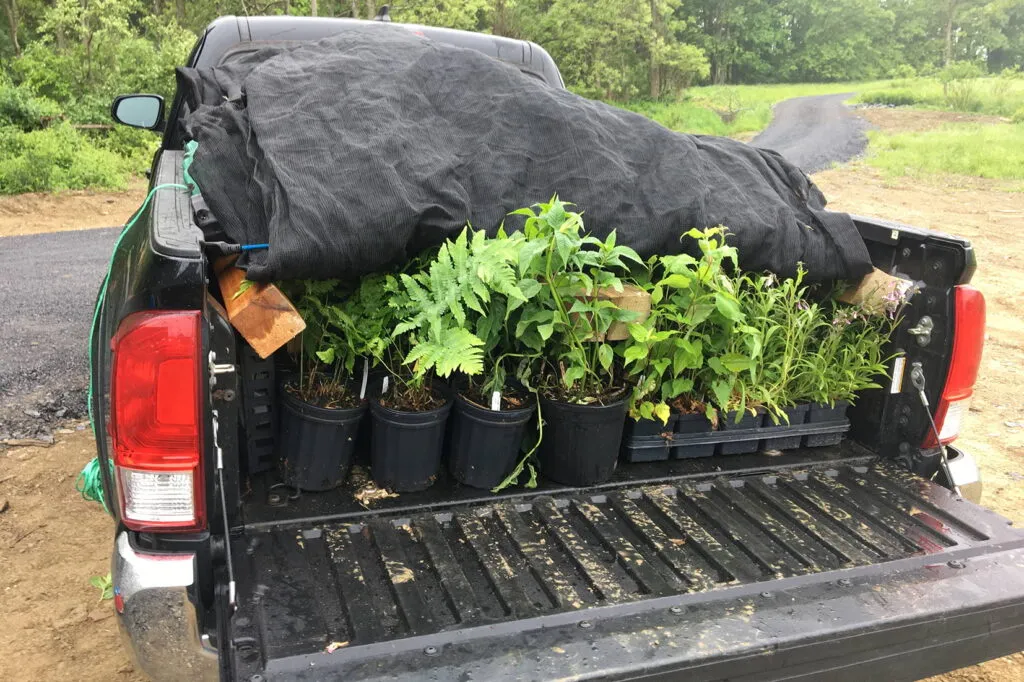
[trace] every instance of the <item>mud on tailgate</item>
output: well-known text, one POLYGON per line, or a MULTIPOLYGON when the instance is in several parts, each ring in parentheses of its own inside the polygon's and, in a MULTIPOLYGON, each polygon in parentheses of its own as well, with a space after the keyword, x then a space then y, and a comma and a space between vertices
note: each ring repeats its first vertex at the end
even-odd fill
MULTIPOLYGON (((411 515, 365 516, 310 527, 251 531, 233 542, 240 587, 239 609, 232 623, 233 659, 238 679, 329 678, 328 671, 352 678, 398 675, 396 655, 416 654, 425 672, 452 651, 467 655, 475 643, 505 641, 507 647, 532 647, 522 634, 572 625, 582 638, 597 632, 605 618, 639 618, 654 624, 667 614, 694 616, 695 608, 728 599, 715 613, 748 608, 741 600, 814 584, 843 585, 860 576, 941 564, 945 570, 995 547, 1020 546, 1023 538, 999 516, 954 497, 948 491, 888 465, 865 463, 770 475, 725 477, 593 490, 579 494, 506 499, 492 504, 458 506, 411 515)), ((543 677, 582 673, 577 660, 574 669, 548 671, 543 677)), ((625 661, 608 661, 607 674, 625 661)))

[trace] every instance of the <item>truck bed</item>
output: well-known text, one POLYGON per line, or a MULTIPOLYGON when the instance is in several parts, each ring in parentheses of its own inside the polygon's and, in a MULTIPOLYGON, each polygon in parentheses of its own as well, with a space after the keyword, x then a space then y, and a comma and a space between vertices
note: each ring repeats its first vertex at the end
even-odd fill
POLYGON ((240 592, 230 635, 235 679, 298 679, 609 679, 662 678, 686 669, 688 679, 801 679, 865 677, 875 665, 886 680, 911 679, 1018 649, 1024 629, 1024 536, 1004 519, 892 465, 846 450, 817 465, 768 465, 650 480, 622 480, 586 491, 554 490, 420 507, 389 499, 390 511, 351 510, 314 522, 275 521, 268 512, 239 530, 231 543, 240 592))

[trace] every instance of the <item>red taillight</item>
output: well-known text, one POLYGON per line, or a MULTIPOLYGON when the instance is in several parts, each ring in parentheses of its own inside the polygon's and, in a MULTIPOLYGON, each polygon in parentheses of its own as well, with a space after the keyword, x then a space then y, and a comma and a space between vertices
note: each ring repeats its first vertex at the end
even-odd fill
POLYGON ((187 531, 201 529, 205 524, 205 508, 201 462, 202 440, 200 314, 196 311, 175 312, 139 312, 124 318, 113 341, 113 362, 111 390, 111 432, 118 493, 123 522, 129 528, 142 531, 187 531))
MULTIPOLYGON (((952 356, 941 398, 936 408, 934 419, 939 432, 939 439, 943 444, 951 442, 959 435, 962 419, 968 408, 981 362, 985 330, 985 300, 981 292, 970 285, 955 286, 955 327, 952 356)), ((937 445, 934 433, 929 433, 924 443, 925 447, 933 447, 937 445)))

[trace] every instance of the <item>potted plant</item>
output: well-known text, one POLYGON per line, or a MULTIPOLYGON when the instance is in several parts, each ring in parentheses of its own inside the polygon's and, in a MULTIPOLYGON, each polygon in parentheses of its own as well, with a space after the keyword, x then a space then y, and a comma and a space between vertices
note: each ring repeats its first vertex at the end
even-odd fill
POLYGON ((614 473, 624 422, 628 389, 621 376, 613 348, 604 338, 612 323, 635 321, 637 314, 619 309, 612 301, 599 295, 602 289, 621 291, 631 264, 644 265, 633 249, 616 245, 614 231, 603 241, 585 234, 581 214, 569 210, 556 196, 550 202, 514 212, 526 216, 523 230, 526 240, 520 252, 518 265, 521 278, 538 281, 540 288, 523 306, 515 334, 521 344, 539 357, 532 375, 539 392, 543 434, 538 451, 542 474, 554 481, 576 487, 605 481, 614 473))
MULTIPOLYGON (((714 229, 692 230, 683 236, 696 240, 701 252, 699 260, 687 254, 657 257, 650 260, 651 271, 656 275, 648 285, 652 304, 650 316, 642 323, 630 324, 631 336, 623 350, 625 365, 636 381, 630 401, 630 412, 627 429, 639 436, 663 423, 678 435, 711 433, 718 416, 707 397, 708 388, 700 378, 706 364, 711 362, 724 371, 738 372, 748 366, 748 359, 724 354, 725 341, 740 318, 730 279, 722 266, 731 261, 735 267, 736 251, 719 238, 723 229, 714 229)), ((656 452, 658 456, 682 458, 708 456, 714 453, 714 444, 700 445, 679 445, 656 452)))
POLYGON ((421 366, 435 367, 442 378, 458 372, 449 444, 449 470, 461 483, 480 488, 494 488, 504 479, 515 464, 527 425, 537 408, 533 394, 508 381, 512 363, 522 358, 514 332, 519 309, 541 288, 537 280, 519 278, 515 267, 525 239, 519 232, 509 236, 500 230, 495 239, 487 239, 483 232, 474 232, 470 240, 468 228, 458 238, 443 245, 426 271, 400 278, 406 296, 399 303, 406 315, 395 331, 414 333, 411 357, 421 366), (467 348, 463 353, 453 353, 453 343, 467 348))
MULTIPOLYGON (((880 387, 879 378, 887 376, 889 357, 886 353, 892 333, 898 325, 903 301, 902 295, 893 295, 883 311, 868 311, 859 306, 834 303, 830 315, 825 316, 811 345, 815 350, 804 355, 804 371, 809 379, 803 392, 809 402, 808 423, 822 423, 842 420, 849 406, 856 401, 860 392, 880 387)), ((841 433, 806 436, 807 447, 816 447, 838 444, 842 438, 841 433)))
POLYGON ((301 490, 320 491, 332 489, 342 482, 350 467, 357 432, 366 409, 366 403, 349 380, 355 360, 354 345, 355 325, 336 314, 334 305, 342 296, 338 283, 332 280, 298 282, 297 307, 307 326, 301 337, 297 355, 297 372, 285 379, 281 391, 280 442, 285 445, 283 461, 287 481, 301 490))
MULTIPOLYGON (((386 370, 375 378, 367 394, 371 418, 371 474, 376 484, 397 492, 412 492, 428 488, 437 478, 451 400, 446 386, 435 380, 432 364, 418 363, 413 351, 415 339, 408 329, 399 327, 402 311, 413 307, 399 279, 410 276, 404 272, 399 277, 389 273, 365 276, 349 301, 350 309, 366 311, 363 345, 374 366, 386 370)), ((453 354, 474 350, 455 339, 446 339, 453 354)), ((418 258, 408 266, 413 271, 422 264, 418 258)))

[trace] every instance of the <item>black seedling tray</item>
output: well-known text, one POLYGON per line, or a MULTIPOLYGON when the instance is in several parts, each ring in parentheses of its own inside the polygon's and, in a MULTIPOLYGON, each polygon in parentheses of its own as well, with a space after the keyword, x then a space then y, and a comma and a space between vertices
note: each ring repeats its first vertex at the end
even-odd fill
POLYGON ((801 437, 803 447, 813 447, 806 437, 833 434, 843 434, 850 429, 849 419, 843 418, 838 420, 790 425, 783 425, 693 434, 675 434, 671 439, 658 435, 626 437, 622 444, 622 455, 626 461, 635 462, 649 461, 668 458, 669 449, 676 446, 717 445, 724 443, 759 441, 784 437, 788 438, 801 437), (651 451, 660 449, 664 450, 664 456, 659 456, 651 451))

